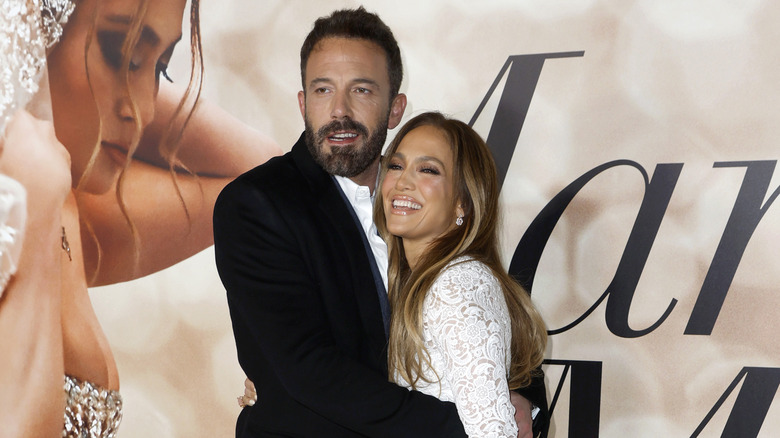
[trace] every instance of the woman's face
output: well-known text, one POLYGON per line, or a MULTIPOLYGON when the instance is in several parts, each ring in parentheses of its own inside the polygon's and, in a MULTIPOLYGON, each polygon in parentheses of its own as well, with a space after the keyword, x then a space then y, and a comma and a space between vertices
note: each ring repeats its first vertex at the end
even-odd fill
POLYGON ((160 77, 167 67, 175 45, 181 39, 181 23, 186 0, 148 0, 146 11, 142 18, 138 42, 130 53, 129 65, 123 65, 122 45, 131 28, 140 0, 84 0, 79 3, 65 30, 63 37, 48 56, 48 66, 56 135, 70 152, 73 185, 78 185, 99 139, 98 154, 93 168, 81 185, 84 190, 94 193, 102 193, 110 188, 119 171, 124 166, 138 126, 142 129, 152 121, 160 77), (89 30, 94 22, 94 29, 89 48, 85 51, 89 30), (137 114, 133 110, 132 101, 137 107, 137 114), (125 72, 129 87, 125 85, 125 72))
POLYGON ((455 221, 461 210, 457 205, 454 192, 454 170, 453 153, 447 137, 437 128, 432 126, 420 126, 407 133, 389 159, 388 168, 381 187, 387 226, 391 234, 403 238, 404 247, 407 252, 426 247, 433 240, 455 226, 455 221))

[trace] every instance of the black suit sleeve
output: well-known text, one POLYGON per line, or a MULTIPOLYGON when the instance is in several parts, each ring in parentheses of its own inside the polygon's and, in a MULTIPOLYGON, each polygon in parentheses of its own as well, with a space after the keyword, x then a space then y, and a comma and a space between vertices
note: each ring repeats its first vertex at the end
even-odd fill
POLYGON ((325 418, 346 428, 371 437, 466 437, 453 405, 390 383, 384 376, 343 353, 336 344, 317 280, 312 278, 302 251, 306 251, 306 242, 299 242, 288 221, 290 213, 276 210, 273 202, 262 191, 239 179, 227 186, 218 199, 214 215, 215 250, 218 272, 226 289, 241 364, 250 379, 262 372, 260 367, 266 364, 276 376, 286 392, 296 401, 325 418))

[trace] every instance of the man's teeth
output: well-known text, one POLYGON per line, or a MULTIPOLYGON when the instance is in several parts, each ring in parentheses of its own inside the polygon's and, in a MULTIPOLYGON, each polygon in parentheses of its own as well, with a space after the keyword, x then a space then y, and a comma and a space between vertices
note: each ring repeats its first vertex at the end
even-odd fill
POLYGON ((334 134, 329 137, 331 138, 341 140, 353 138, 357 137, 357 134, 353 133, 337 133, 339 134, 334 134))
POLYGON ((392 204, 393 208, 409 208, 414 210, 418 210, 422 208, 423 207, 419 204, 411 201, 405 200, 393 200, 392 204))

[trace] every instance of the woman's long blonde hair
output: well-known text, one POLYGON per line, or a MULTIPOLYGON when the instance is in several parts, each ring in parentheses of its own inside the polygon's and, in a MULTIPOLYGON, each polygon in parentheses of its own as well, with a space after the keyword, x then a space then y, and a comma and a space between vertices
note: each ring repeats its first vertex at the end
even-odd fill
POLYGON ((390 234, 387 228, 381 192, 375 204, 374 219, 380 234, 388 245, 389 264, 388 275, 388 293, 392 311, 389 342, 388 363, 390 378, 398 374, 414 388, 420 379, 427 381, 423 376, 423 363, 431 367, 429 355, 424 345, 422 330, 422 310, 425 296, 442 270, 453 260, 461 256, 467 256, 485 264, 501 284, 511 320, 511 365, 508 371, 508 382, 511 389, 528 386, 534 371, 542 362, 547 340, 546 328, 529 295, 506 271, 501 264, 498 247, 499 213, 499 196, 495 164, 487 145, 473 129, 464 123, 444 116, 436 112, 427 112, 414 117, 400 130, 386 152, 381 171, 381 179, 385 176, 389 159, 407 134, 419 126, 433 126, 448 138, 453 151, 455 196, 465 212, 463 224, 440 236, 430 244, 412 271, 405 257, 401 238, 390 234))
MULTIPOLYGON (((166 129, 161 136, 158 148, 160 155, 168 162, 168 169, 176 189, 179 200, 189 220, 189 212, 183 198, 177 178, 180 171, 197 177, 176 157, 181 138, 198 104, 202 88, 202 80, 204 71, 199 14, 199 0, 190 0, 190 35, 189 42, 191 55, 190 78, 186 89, 166 129)), ((137 148, 143 135, 143 128, 140 123, 140 111, 130 92, 129 67, 133 49, 138 42, 142 31, 142 21, 146 13, 149 2, 154 0, 140 0, 130 25, 130 30, 122 46, 122 56, 124 91, 130 102, 135 122, 135 130, 128 155, 132 156, 137 148)), ((128 160, 120 172, 116 186, 116 200, 135 241, 135 266, 138 266, 139 249, 138 232, 130 217, 123 199, 123 190, 126 175, 132 161, 128 160)), ((87 81, 94 98, 94 92, 90 76, 88 51, 94 39, 94 30, 100 5, 98 1, 93 10, 92 25, 88 33, 84 50, 87 81)), ((102 139, 102 119, 99 118, 98 137, 90 159, 75 190, 80 190, 82 185, 94 167, 102 139)), ((97 265, 94 270, 92 280, 96 278, 99 272, 102 253, 100 245, 88 220, 82 220, 82 224, 92 237, 98 253, 97 265)), ((84 0, 79 0, 75 2, 77 9, 84 0)))

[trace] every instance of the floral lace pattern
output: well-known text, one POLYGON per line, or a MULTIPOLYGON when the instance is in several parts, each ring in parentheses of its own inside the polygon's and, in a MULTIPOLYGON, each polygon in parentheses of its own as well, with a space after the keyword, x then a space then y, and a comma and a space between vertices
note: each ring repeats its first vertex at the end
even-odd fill
POLYGON ((0 136, 4 132, 5 126, 15 110, 24 106, 38 90, 38 82, 45 67, 46 57, 46 40, 41 28, 41 0, 0 0, 0 136))
POLYGON ((418 380, 418 389, 422 392, 456 404, 461 420, 469 437, 512 437, 518 434, 507 383, 507 372, 511 357, 511 329, 509 315, 500 284, 486 265, 465 256, 455 260, 444 269, 425 298, 423 310, 423 334, 426 348, 430 355, 432 369, 424 369, 424 375, 431 383, 418 380))
POLYGON ((69 376, 65 376, 64 388, 66 399, 66 405, 62 438, 114 438, 122 418, 122 398, 118 392, 100 388, 88 382, 81 381, 69 376))
POLYGON ((46 66, 46 49, 54 45, 62 35, 64 26, 76 5, 70 0, 0 0, 0 137, 3 133, 6 125, 16 109, 23 108, 38 91, 40 78, 46 66))

